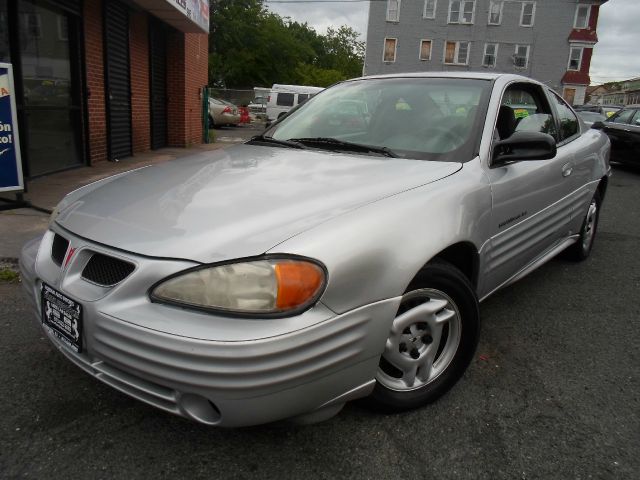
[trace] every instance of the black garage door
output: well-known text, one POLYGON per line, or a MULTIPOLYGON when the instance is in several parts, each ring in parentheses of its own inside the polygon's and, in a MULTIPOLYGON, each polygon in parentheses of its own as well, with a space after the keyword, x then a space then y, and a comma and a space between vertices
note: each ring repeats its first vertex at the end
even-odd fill
POLYGON ((108 154, 110 161, 132 155, 132 128, 131 117, 129 39, 128 35, 129 25, 128 10, 125 5, 116 0, 105 1, 104 22, 105 55, 106 61, 105 69, 107 109, 108 143, 108 154))
POLYGON ((151 119, 151 149, 164 148, 167 144, 167 65, 166 38, 168 33, 164 24, 150 16, 150 97, 151 119))

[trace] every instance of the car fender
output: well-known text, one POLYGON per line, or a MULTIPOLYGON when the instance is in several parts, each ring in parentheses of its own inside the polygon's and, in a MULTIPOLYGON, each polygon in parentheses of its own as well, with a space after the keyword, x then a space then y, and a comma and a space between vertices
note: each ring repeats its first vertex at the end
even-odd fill
POLYGON ((328 273, 328 282, 321 301, 336 313, 342 313, 366 304, 402 295, 411 281, 424 265, 447 247, 462 242, 471 243, 478 252, 489 235, 488 228, 491 211, 491 194, 489 185, 477 157, 454 174, 437 181, 372 203, 330 220, 283 242, 271 249, 268 253, 298 254, 317 259, 326 265, 328 273))

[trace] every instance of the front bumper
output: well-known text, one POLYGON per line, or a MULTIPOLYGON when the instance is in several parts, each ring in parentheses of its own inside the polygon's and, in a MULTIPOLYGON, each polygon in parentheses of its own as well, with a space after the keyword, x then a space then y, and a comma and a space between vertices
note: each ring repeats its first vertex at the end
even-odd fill
POLYGON ((339 408, 344 402, 368 394, 373 387, 378 362, 399 303, 399 298, 381 301, 337 316, 321 303, 296 317, 277 319, 245 319, 222 317, 150 302, 147 293, 148 287, 160 279, 194 265, 188 261, 147 258, 106 248, 59 230, 76 250, 72 260, 64 269, 51 260, 51 249, 54 233, 49 230, 42 239, 26 244, 21 259, 23 285, 37 317, 41 319, 40 294, 41 283, 45 282, 83 305, 83 351, 77 354, 47 332, 50 339, 65 356, 92 376, 133 397, 164 410, 207 424, 225 426, 253 425, 339 408), (99 287, 83 279, 80 272, 91 256, 95 252, 124 259, 135 264, 135 271, 118 285, 110 288, 99 287))

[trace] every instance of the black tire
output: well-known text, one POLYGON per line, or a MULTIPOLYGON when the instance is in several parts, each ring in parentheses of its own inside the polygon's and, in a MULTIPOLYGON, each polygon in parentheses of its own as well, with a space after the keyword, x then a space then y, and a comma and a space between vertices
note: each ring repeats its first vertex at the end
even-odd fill
POLYGON ((208 121, 209 129, 217 128, 216 127, 216 125, 212 116, 210 115, 209 114, 208 121))
POLYGON ((565 250, 565 257, 570 260, 575 261, 582 261, 588 258, 592 250, 597 232, 600 210, 602 202, 599 192, 597 190, 592 199, 582 224, 578 241, 565 250), (593 210, 595 207, 595 213, 593 210))
MULTIPOLYGON (((396 388, 391 384, 404 381, 404 377, 394 380, 393 369, 402 374, 403 372, 386 360, 393 337, 397 335, 392 327, 385 351, 381 358, 376 377, 376 385, 369 399, 372 406, 385 411, 402 411, 423 406, 436 400, 447 392, 459 380, 472 360, 479 339, 480 321, 478 299, 472 286, 466 277, 456 268, 447 262, 436 260, 425 266, 408 287, 395 319, 394 324, 408 311, 433 301, 448 302, 447 306, 434 315, 441 315, 447 312, 456 311, 455 326, 452 321, 446 324, 446 333, 443 326, 437 345, 429 333, 417 340, 427 329, 415 333, 414 325, 403 329, 402 338, 413 337, 410 341, 415 343, 399 343, 401 356, 406 354, 406 345, 411 344, 411 358, 418 362, 419 358, 412 355, 424 347, 426 353, 432 345, 437 348, 432 366, 425 375, 434 374, 434 378, 421 379, 422 385, 396 388), (438 374, 437 364, 441 369, 438 374), (401 345, 405 345, 404 352, 401 345), (447 299, 443 299, 442 293, 447 299)), ((415 326, 428 324, 420 321, 415 326)))

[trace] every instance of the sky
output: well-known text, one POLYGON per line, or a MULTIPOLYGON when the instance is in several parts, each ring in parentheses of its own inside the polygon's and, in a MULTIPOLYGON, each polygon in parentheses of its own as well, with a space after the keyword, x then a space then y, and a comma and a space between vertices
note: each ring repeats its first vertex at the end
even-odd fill
MULTIPOLYGON (((623 80, 640 76, 640 29, 637 24, 640 17, 640 0, 610 0, 601 7, 598 28, 599 43, 595 47, 591 65, 591 74, 592 84, 623 80)), ((270 10, 282 16, 288 16, 301 23, 307 23, 321 33, 325 32, 328 26, 350 25, 361 34, 361 39, 366 40, 366 34, 369 5, 369 1, 329 0, 264 0, 270 10)))

